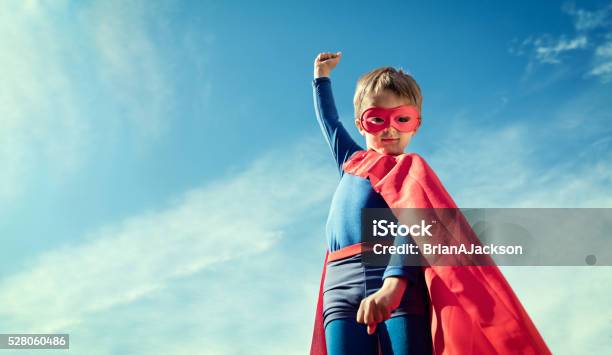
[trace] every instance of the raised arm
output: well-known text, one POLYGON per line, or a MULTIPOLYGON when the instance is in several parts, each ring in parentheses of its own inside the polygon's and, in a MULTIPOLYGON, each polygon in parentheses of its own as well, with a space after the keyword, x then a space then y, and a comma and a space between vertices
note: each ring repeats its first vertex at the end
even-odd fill
POLYGON ((339 52, 335 54, 329 53, 320 53, 315 60, 315 69, 313 83, 313 94, 316 116, 325 138, 331 150, 337 165, 340 176, 343 175, 342 165, 354 152, 363 149, 352 138, 339 119, 332 92, 330 74, 333 69, 340 59, 341 54, 339 52))

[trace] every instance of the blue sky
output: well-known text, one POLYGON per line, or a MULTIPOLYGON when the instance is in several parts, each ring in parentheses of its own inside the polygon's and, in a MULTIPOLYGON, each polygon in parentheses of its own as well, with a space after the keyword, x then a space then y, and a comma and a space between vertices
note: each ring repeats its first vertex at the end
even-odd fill
MULTIPOLYGON (((304 353, 309 344, 316 293, 324 250, 324 223, 338 174, 315 119, 312 98, 312 62, 319 51, 343 51, 343 59, 331 77, 339 115, 356 139, 364 143, 351 123, 354 86, 359 75, 382 65, 401 67, 415 77, 423 90, 423 127, 407 149, 425 156, 461 207, 610 207, 612 203, 612 3, 603 1, 559 2, 333 2, 215 2, 133 1, 127 2, 12 1, 0 3, 0 237, 0 328, 7 332, 70 332, 72 352, 94 354, 172 354, 304 353)), ((612 313, 600 309, 610 294, 611 268, 542 268, 512 267, 503 270, 554 353, 609 352, 612 347, 612 313)))

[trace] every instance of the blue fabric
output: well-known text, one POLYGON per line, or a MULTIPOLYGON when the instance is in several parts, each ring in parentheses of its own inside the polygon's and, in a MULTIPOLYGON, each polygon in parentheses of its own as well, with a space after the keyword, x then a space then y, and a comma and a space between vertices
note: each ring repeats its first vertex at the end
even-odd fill
POLYGON ((327 350, 328 355, 376 355, 379 342, 383 355, 421 355, 432 354, 432 347, 428 316, 422 315, 404 315, 391 318, 377 325, 376 332, 372 335, 368 335, 366 325, 358 323, 353 319, 339 319, 331 321, 325 329, 327 350))
MULTIPOLYGON (((328 262, 326 268, 326 275, 323 290, 323 315, 325 328, 333 320, 346 318, 355 319, 362 299, 375 293, 382 287, 383 281, 382 276, 386 267, 375 267, 363 264, 360 253, 350 257, 328 262)), ((428 295, 423 274, 421 273, 418 283, 409 283, 403 293, 399 306, 391 312, 391 318, 407 314, 428 314, 428 295)))
MULTIPOLYGON (((354 141, 339 119, 332 92, 330 77, 320 77, 313 80, 313 93, 316 115, 324 136, 330 148, 338 169, 340 180, 332 199, 326 225, 326 237, 329 252, 335 251, 347 246, 361 242, 361 208, 389 208, 382 197, 374 191, 369 180, 343 172, 342 166, 354 152, 364 149, 354 141)), ((410 282, 416 282, 420 266, 387 266, 382 279, 391 276, 406 277, 410 282)))

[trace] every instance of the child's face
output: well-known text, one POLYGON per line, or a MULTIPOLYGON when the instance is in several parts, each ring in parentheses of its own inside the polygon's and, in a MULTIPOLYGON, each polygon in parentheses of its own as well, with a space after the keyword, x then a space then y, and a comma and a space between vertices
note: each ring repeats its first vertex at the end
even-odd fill
MULTIPOLYGON (((406 147, 416 132, 416 130, 412 132, 403 132, 398 130, 394 127, 390 126, 374 134, 367 132, 364 128, 359 118, 355 118, 355 123, 360 133, 365 136, 367 148, 372 149, 382 154, 396 155, 403 154, 406 147)), ((391 91, 384 90, 381 94, 371 97, 364 98, 364 107, 376 106, 386 108, 393 108, 399 106, 412 104, 407 100, 401 98, 391 91)))

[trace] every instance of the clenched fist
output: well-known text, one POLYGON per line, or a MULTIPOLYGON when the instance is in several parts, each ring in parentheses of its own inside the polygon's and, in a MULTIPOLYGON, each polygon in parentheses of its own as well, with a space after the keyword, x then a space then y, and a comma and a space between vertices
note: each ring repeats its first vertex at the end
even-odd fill
POLYGON ((374 333, 378 324, 390 318, 391 312, 397 308, 401 302, 402 297, 407 285, 407 280, 396 277, 389 277, 385 279, 382 287, 376 292, 362 300, 358 310, 356 319, 358 323, 367 324, 367 331, 370 336, 374 333))
POLYGON ((319 53, 314 62, 314 77, 316 78, 321 77, 325 77, 329 76, 331 72, 336 66, 340 60, 341 56, 341 52, 332 53, 328 52, 319 53))

